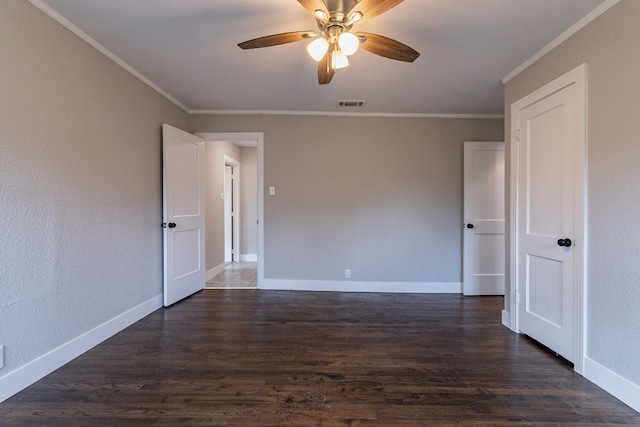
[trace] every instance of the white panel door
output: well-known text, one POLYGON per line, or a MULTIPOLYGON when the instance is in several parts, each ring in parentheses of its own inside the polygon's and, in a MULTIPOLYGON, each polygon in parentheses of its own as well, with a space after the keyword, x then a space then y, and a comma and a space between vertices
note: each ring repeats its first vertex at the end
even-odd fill
POLYGON ((516 298, 519 302, 518 309, 518 329, 570 361, 574 360, 574 323, 575 254, 574 247, 576 204, 576 163, 574 150, 578 138, 576 90, 576 85, 572 84, 534 102, 518 111, 517 122, 518 166, 518 237, 518 289, 516 298))
POLYGON ((504 142, 482 142, 466 141, 464 147, 464 212, 463 261, 463 295, 503 295, 505 282, 505 183, 504 142))
POLYGON ((227 263, 236 261, 234 255, 234 244, 233 233, 234 228, 233 213, 233 200, 234 196, 233 191, 233 181, 234 167, 228 164, 225 164, 224 169, 224 199, 223 203, 224 215, 224 261, 227 263))
POLYGON ((204 140, 198 137, 168 125, 163 124, 163 218, 164 240, 164 305, 168 306, 196 292, 205 286, 204 186, 204 140))

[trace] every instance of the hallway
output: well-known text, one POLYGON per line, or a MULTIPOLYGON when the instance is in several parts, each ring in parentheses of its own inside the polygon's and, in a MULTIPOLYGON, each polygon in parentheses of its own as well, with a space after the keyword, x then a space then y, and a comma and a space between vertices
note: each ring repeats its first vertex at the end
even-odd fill
POLYGON ((257 262, 240 262, 229 264, 224 270, 213 278, 206 282, 205 289, 257 289, 257 262))

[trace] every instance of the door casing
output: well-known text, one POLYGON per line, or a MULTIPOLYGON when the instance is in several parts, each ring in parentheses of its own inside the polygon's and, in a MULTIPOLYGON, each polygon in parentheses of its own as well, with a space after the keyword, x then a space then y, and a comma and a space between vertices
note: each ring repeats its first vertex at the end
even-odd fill
POLYGON ((586 174, 586 64, 582 64, 511 105, 510 135, 510 222, 509 283, 509 301, 502 316, 504 325, 519 333, 518 320, 518 292, 522 287, 518 282, 519 270, 518 259, 519 195, 518 188, 519 171, 518 167, 519 147, 517 142, 519 111, 536 102, 570 85, 575 85, 576 104, 578 109, 576 128, 577 137, 574 149, 575 169, 575 233, 575 241, 580 243, 575 245, 574 306, 574 370, 582 374, 584 369, 586 325, 585 312, 587 292, 586 281, 586 250, 587 244, 586 221, 586 194, 585 190, 586 174))
POLYGON ((264 222, 264 133, 260 132, 233 132, 229 133, 213 132, 196 132, 195 135, 200 137, 207 141, 227 141, 255 143, 257 150, 257 191, 258 195, 257 206, 257 216, 258 220, 257 229, 257 287, 260 288, 264 281, 264 230, 263 226, 264 222))

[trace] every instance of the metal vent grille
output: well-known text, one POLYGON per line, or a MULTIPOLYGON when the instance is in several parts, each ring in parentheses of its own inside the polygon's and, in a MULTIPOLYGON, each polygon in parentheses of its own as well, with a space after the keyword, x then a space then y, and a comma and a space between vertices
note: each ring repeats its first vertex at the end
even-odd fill
POLYGON ((342 101, 338 101, 338 107, 363 107, 365 106, 367 101, 363 100, 344 100, 342 101))

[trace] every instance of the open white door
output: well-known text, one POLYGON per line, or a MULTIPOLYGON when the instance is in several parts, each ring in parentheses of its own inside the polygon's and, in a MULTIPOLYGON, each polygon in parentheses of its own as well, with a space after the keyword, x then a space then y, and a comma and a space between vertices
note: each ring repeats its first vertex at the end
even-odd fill
POLYGON ((513 200, 516 212, 514 224, 515 250, 515 301, 517 309, 517 329, 548 347, 575 364, 579 373, 582 356, 582 275, 584 254, 583 211, 584 189, 585 67, 581 66, 512 105, 514 186, 513 200))
POLYGON ((466 141, 464 147, 464 213, 463 262, 463 295, 504 295, 505 274, 505 183, 504 142, 484 142, 466 141))
POLYGON ((164 306, 168 306, 202 289, 205 284, 205 240, 204 227, 205 223, 204 206, 204 140, 198 137, 164 123, 163 128, 163 214, 164 244, 164 306))
POLYGON ((240 261, 240 211, 239 207, 240 197, 240 171, 241 163, 229 156, 224 155, 224 208, 224 261, 227 263, 240 261))

